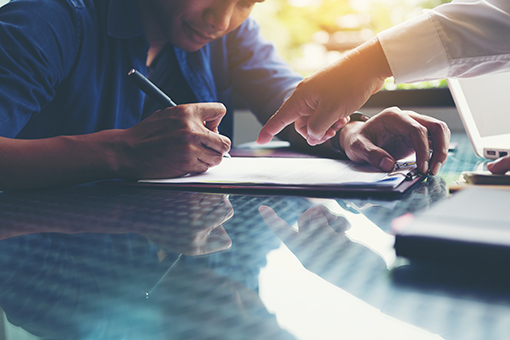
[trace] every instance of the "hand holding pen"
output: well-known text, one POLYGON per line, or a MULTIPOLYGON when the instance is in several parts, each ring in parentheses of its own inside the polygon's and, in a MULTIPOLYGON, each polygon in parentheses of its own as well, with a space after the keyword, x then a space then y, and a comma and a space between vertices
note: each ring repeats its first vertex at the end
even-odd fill
MULTIPOLYGON (((173 107, 177 106, 173 100, 153 83, 143 75, 135 69, 131 69, 128 74, 128 77, 132 80, 134 84, 153 100, 160 104, 164 108, 169 107, 173 107)), ((227 152, 222 156, 229 158, 231 157, 227 152)))
POLYGON ((178 177, 189 174, 205 172, 210 168, 220 164, 225 154, 230 150, 231 142, 229 138, 217 133, 217 128, 226 112, 225 106, 220 103, 200 103, 176 105, 164 93, 137 71, 130 71, 128 78, 154 100, 161 104, 163 108, 154 112, 133 126, 125 129, 120 129, 116 132, 118 143, 121 147, 117 148, 119 156, 111 160, 117 170, 115 176, 128 179, 155 178, 167 178, 178 177))

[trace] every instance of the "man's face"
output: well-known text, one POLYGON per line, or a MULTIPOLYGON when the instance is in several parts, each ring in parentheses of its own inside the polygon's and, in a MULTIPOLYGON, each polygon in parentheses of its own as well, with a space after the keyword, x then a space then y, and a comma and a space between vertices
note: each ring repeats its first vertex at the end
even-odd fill
POLYGON ((148 37, 151 42, 169 42, 182 49, 188 51, 196 51, 211 41, 225 35, 240 26, 248 17, 256 2, 262 2, 265 0, 143 0, 138 3, 146 7, 146 14, 152 22, 154 30, 152 35, 148 37))

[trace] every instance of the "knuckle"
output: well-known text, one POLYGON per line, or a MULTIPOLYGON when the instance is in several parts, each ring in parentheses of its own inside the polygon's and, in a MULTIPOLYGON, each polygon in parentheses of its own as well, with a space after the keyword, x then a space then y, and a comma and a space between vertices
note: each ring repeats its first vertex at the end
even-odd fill
POLYGON ((413 133, 417 134, 419 137, 424 138, 428 138, 428 129, 422 125, 418 124, 414 124, 414 131, 413 133))
POLYGON ((205 172, 209 169, 211 165, 208 163, 204 161, 199 158, 195 157, 193 157, 193 161, 192 159, 193 164, 191 168, 192 169, 191 172, 193 172, 198 173, 205 172))
POLYGON ((213 109, 217 110, 220 113, 226 113, 227 110, 225 105, 224 104, 219 102, 214 102, 216 103, 211 103, 213 109))
POLYGON ((400 119, 401 119, 402 115, 401 112, 396 111, 389 109, 387 109, 383 111, 376 116, 377 117, 380 119, 384 119, 390 121, 388 120, 394 121, 400 119))
POLYGON ((202 173, 207 171, 210 167, 210 165, 205 163, 201 163, 201 165, 197 167, 196 173, 197 172, 202 173))
POLYGON ((451 136, 451 132, 446 122, 442 121, 438 121, 437 124, 437 129, 441 131, 446 135, 449 137, 451 136))
POLYGON ((230 139, 225 137, 225 138, 222 139, 223 145, 224 145, 224 149, 225 151, 229 151, 231 148, 231 141, 230 139))
POLYGON ((220 164, 222 160, 222 155, 215 155, 211 157, 212 158, 208 160, 208 163, 212 166, 216 166, 220 164))
POLYGON ((392 107, 387 108, 382 111, 379 113, 380 115, 397 116, 398 116, 404 113, 403 112, 400 108, 396 106, 392 106, 392 107))
POLYGON ((309 133, 314 134, 318 132, 319 132, 319 131, 318 127, 316 123, 308 123, 306 131, 311 132, 309 133))

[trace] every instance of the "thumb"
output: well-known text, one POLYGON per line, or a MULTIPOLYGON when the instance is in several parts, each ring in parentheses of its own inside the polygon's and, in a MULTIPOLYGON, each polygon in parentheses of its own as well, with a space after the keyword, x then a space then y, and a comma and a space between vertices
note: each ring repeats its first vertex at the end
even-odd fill
POLYGON ((358 162, 367 162, 376 168, 386 172, 389 172, 393 170, 395 164, 395 160, 388 152, 372 143, 370 140, 366 139, 361 143, 355 143, 356 147, 352 147, 350 150, 346 150, 346 153, 351 160, 358 162))
POLYGON ((335 105, 331 101, 326 103, 323 99, 313 114, 307 121, 307 142, 313 146, 321 143, 328 132, 333 132, 335 133, 349 121, 349 115, 353 112, 346 112, 344 107, 335 105))
POLYGON ((197 105, 201 106, 200 107, 199 113, 207 128, 212 131, 216 132, 218 131, 218 127, 220 123, 227 111, 225 106, 221 103, 202 103, 197 105))

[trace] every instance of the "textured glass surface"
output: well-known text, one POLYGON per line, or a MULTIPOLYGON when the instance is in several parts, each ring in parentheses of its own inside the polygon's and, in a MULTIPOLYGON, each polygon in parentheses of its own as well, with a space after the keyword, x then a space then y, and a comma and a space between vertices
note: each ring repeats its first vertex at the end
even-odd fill
POLYGON ((465 136, 454 136, 453 141, 459 143, 438 177, 431 177, 398 200, 371 199, 366 197, 329 199, 280 196, 231 195, 172 191, 167 189, 107 184, 98 184, 54 189, 0 193, 0 304, 9 322, 4 327, 20 327, 37 338, 52 339, 433 339, 507 339, 510 332, 510 297, 506 288, 479 283, 472 285, 474 274, 465 276, 449 275, 437 277, 437 272, 413 272, 403 259, 395 258, 391 225, 393 219, 409 212, 419 212, 446 198, 449 178, 456 180, 462 170, 472 170, 478 162, 465 136))

